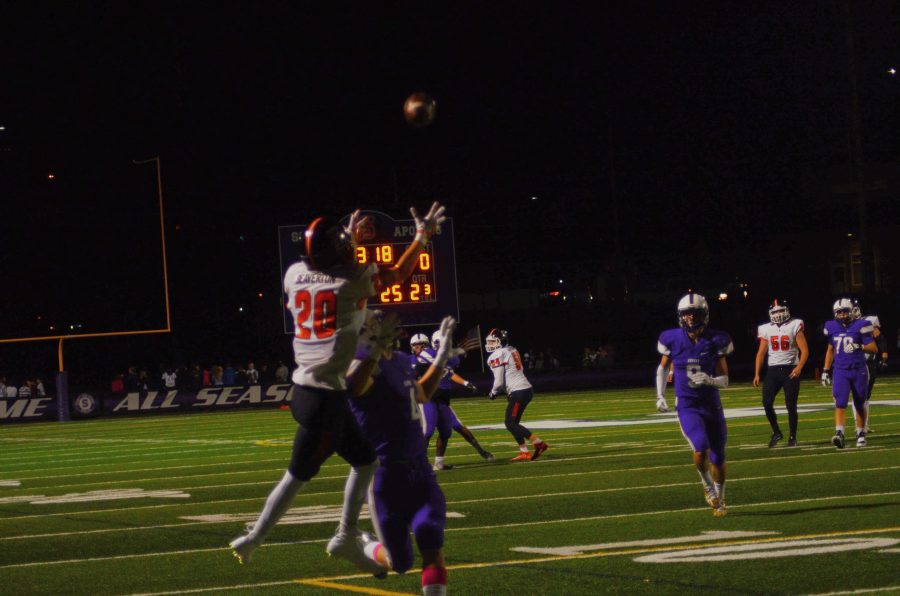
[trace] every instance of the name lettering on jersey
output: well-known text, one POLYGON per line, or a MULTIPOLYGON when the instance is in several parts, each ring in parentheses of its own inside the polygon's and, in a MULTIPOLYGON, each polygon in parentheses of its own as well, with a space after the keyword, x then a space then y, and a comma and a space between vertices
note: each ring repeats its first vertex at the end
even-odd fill
POLYGON ((295 278, 295 283, 302 284, 334 283, 334 277, 330 275, 320 272, 308 272, 306 273, 298 274, 295 278))

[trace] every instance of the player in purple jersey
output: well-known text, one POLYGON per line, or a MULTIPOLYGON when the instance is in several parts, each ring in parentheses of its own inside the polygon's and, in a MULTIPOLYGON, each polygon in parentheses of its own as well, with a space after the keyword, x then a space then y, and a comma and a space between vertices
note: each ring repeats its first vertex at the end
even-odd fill
POLYGON ((403 281, 411 275, 421 253, 444 219, 444 207, 435 202, 424 218, 411 208, 417 234, 395 265, 383 269, 357 264, 355 257, 355 242, 367 222, 358 211, 351 215, 348 227, 324 217, 316 218, 304 232, 305 255, 286 270, 283 287, 288 298, 286 305, 296 322, 293 346, 297 368, 293 371, 290 398, 291 412, 298 425, 293 444, 291 460, 279 483, 270 492, 258 518, 246 532, 228 543, 240 564, 246 564, 289 507, 297 493, 318 474, 322 464, 336 452, 352 466, 345 487, 340 527, 325 549, 329 555, 347 558, 363 570, 378 572, 381 568, 364 555, 363 535, 356 526, 367 488, 377 466, 376 453, 363 435, 347 404, 346 377, 364 321, 366 300, 376 295, 379 288, 403 281))
MULTIPOLYGON (((436 441, 434 470, 443 470, 452 469, 452 465, 444 461, 446 448, 453 431, 458 433, 487 461, 494 461, 494 455, 483 449, 473 433, 461 422, 450 404, 451 392, 455 382, 471 390, 478 390, 475 386, 458 375, 453 371, 460 365, 460 357, 454 356, 447 361, 438 389, 430 401, 422 405, 425 421, 425 438, 427 446, 436 429, 439 433, 436 441)), ((423 347, 420 339, 417 344, 411 344, 415 359, 417 374, 423 374, 433 361, 440 347, 440 329, 432 334, 431 347, 423 347), (416 347, 422 345, 422 350, 416 347)), ((425 337, 421 333, 413 337, 425 337)))
POLYGON ((726 516, 725 491, 726 470, 725 453, 727 429, 718 389, 728 387, 728 370, 726 358, 734 349, 728 333, 708 328, 709 312, 707 301, 699 294, 689 293, 678 302, 678 328, 666 330, 659 337, 658 350, 662 356, 656 373, 657 409, 662 412, 668 411, 665 395, 668 365, 674 363, 674 381, 677 415, 682 432, 693 450, 693 461, 701 478, 707 503, 711 506, 716 517, 726 516))
POLYGON ((868 376, 865 353, 877 354, 877 347, 872 335, 873 329, 871 322, 865 319, 854 319, 854 302, 848 298, 840 298, 833 304, 834 320, 825 322, 824 333, 829 342, 823 366, 822 383, 825 387, 831 385, 835 406, 835 434, 832 439, 832 444, 839 449, 845 448, 846 409, 851 395, 857 413, 863 413, 858 418, 856 430, 857 447, 864 447, 867 443, 865 424, 866 399, 868 394, 868 376))
MULTIPOLYGON (((428 371, 416 382, 409 355, 383 346, 380 342, 367 342, 364 333, 364 344, 360 348, 349 379, 350 405, 366 437, 373 443, 380 464, 371 487, 369 501, 373 520, 380 542, 366 545, 367 552, 385 567, 403 574, 413 566, 413 553, 410 535, 411 529, 423 559, 422 583, 425 596, 446 594, 447 576, 442 550, 446 508, 445 499, 427 459, 426 445, 421 426, 419 404, 427 401, 437 388, 445 363, 456 352, 448 341, 444 349, 438 350, 428 371)), ((456 323, 448 316, 442 323, 440 330, 442 337, 449 337, 456 323)), ((368 333, 384 325, 376 315, 367 324, 368 333)))

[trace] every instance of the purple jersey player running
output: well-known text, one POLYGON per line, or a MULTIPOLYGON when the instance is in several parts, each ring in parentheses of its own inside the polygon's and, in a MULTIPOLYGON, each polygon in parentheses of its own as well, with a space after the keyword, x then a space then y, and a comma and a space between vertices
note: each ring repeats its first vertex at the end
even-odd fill
MULTIPOLYGON (((413 566, 413 553, 410 535, 411 529, 422 557, 422 585, 425 596, 442 596, 446 594, 447 574, 442 551, 446 513, 445 499, 427 459, 426 446, 421 427, 419 403, 427 402, 436 389, 448 358, 455 355, 450 342, 444 342, 445 348, 437 352, 431 366, 417 383, 409 355, 393 349, 382 341, 387 335, 383 328, 395 325, 395 320, 388 316, 383 322, 373 315, 364 332, 363 341, 349 379, 350 406, 367 438, 374 444, 380 466, 376 472, 369 496, 372 520, 380 541, 365 546, 369 555, 386 567, 403 574, 413 566), (380 338, 372 341, 366 334, 380 338)), ((442 338, 451 336, 455 322, 448 316, 442 323, 440 330, 442 338)))
POLYGON ((728 370, 726 358, 734 349, 728 333, 708 328, 709 312, 707 301, 699 294, 689 293, 678 302, 678 322, 680 327, 664 331, 659 337, 658 350, 662 355, 656 377, 658 411, 668 411, 665 395, 667 371, 670 361, 674 363, 674 380, 677 415, 682 432, 693 450, 693 460, 703 483, 705 498, 716 517, 726 516, 725 491, 726 470, 725 451, 727 435, 726 423, 718 389, 728 387, 728 370))
MULTIPOLYGON (((855 304, 851 299, 841 298, 833 304, 834 320, 825 322, 824 333, 829 340, 824 362, 822 380, 823 387, 831 385, 835 406, 835 434, 832 439, 832 444, 839 449, 844 448, 845 443, 844 432, 846 421, 846 410, 851 393, 857 413, 865 413, 869 379, 866 363, 865 353, 877 354, 877 346, 873 337, 873 327, 870 321, 861 318, 854 320, 853 313, 855 304)), ((864 447, 867 443, 864 416, 860 416, 856 429, 857 447, 864 447)))
MULTIPOLYGON (((460 356, 454 356, 449 359, 444 367, 438 388, 431 400, 422 405, 425 422, 425 433, 426 449, 436 429, 439 433, 436 441, 434 471, 452 469, 452 465, 444 461, 446 448, 453 431, 458 433, 488 462, 494 461, 494 455, 483 449, 474 434, 461 422, 450 404, 451 392, 455 382, 473 391, 478 390, 475 386, 458 375, 453 371, 460 365, 460 356)), ((433 362, 441 345, 441 330, 437 329, 433 334, 430 343, 424 334, 416 334, 411 341, 411 347, 414 357, 413 365, 416 369, 418 374, 422 374, 433 362)))

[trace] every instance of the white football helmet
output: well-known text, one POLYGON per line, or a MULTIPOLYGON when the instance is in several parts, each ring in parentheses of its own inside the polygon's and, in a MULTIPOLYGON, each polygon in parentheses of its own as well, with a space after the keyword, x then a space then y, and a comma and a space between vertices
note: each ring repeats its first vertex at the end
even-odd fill
POLYGON ((854 320, 854 308, 858 308, 850 298, 840 298, 834 302, 833 308, 834 320, 845 326, 854 320))
POLYGON ((681 327, 688 331, 696 331, 707 326, 709 319, 709 309, 707 301, 702 295, 691 292, 680 299, 678 306, 678 322, 681 327), (686 319, 690 316, 690 322, 686 319))
POLYGON ((440 330, 440 329, 434 331, 431 337, 431 346, 436 350, 440 348, 441 339, 440 330))
POLYGON ((769 307, 768 312, 770 317, 770 321, 774 324, 781 324, 789 321, 791 317, 788 305, 786 301, 779 299, 775 299, 769 307))
POLYGON ((861 308, 858 301, 854 298, 852 301, 853 306, 851 311, 851 315, 853 320, 857 320, 862 318, 861 312, 861 308))
POLYGON ((495 351, 501 347, 507 345, 508 341, 508 332, 500 329, 494 328, 488 334, 485 339, 485 351, 489 353, 495 351))
POLYGON ((417 333, 412 336, 410 340, 410 347, 412 348, 417 345, 421 345, 426 348, 431 346, 430 342, 427 336, 421 333, 417 333))

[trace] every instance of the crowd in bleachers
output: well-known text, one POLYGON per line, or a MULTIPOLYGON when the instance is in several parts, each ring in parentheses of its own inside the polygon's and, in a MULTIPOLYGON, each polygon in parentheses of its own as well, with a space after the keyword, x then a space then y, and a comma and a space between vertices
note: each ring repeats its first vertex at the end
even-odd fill
POLYGON ((206 367, 196 363, 186 367, 162 366, 158 374, 151 374, 145 369, 130 365, 126 370, 115 375, 110 384, 110 389, 113 393, 156 390, 184 389, 197 390, 205 387, 224 386, 240 386, 289 382, 290 370, 284 362, 280 361, 272 364, 264 363, 257 367, 253 361, 245 364, 223 364, 215 363, 206 367))
POLYGON ((0 398, 19 398, 42 397, 46 396, 46 391, 43 381, 39 378, 26 378, 22 379, 20 385, 4 376, 0 376, 0 398))

